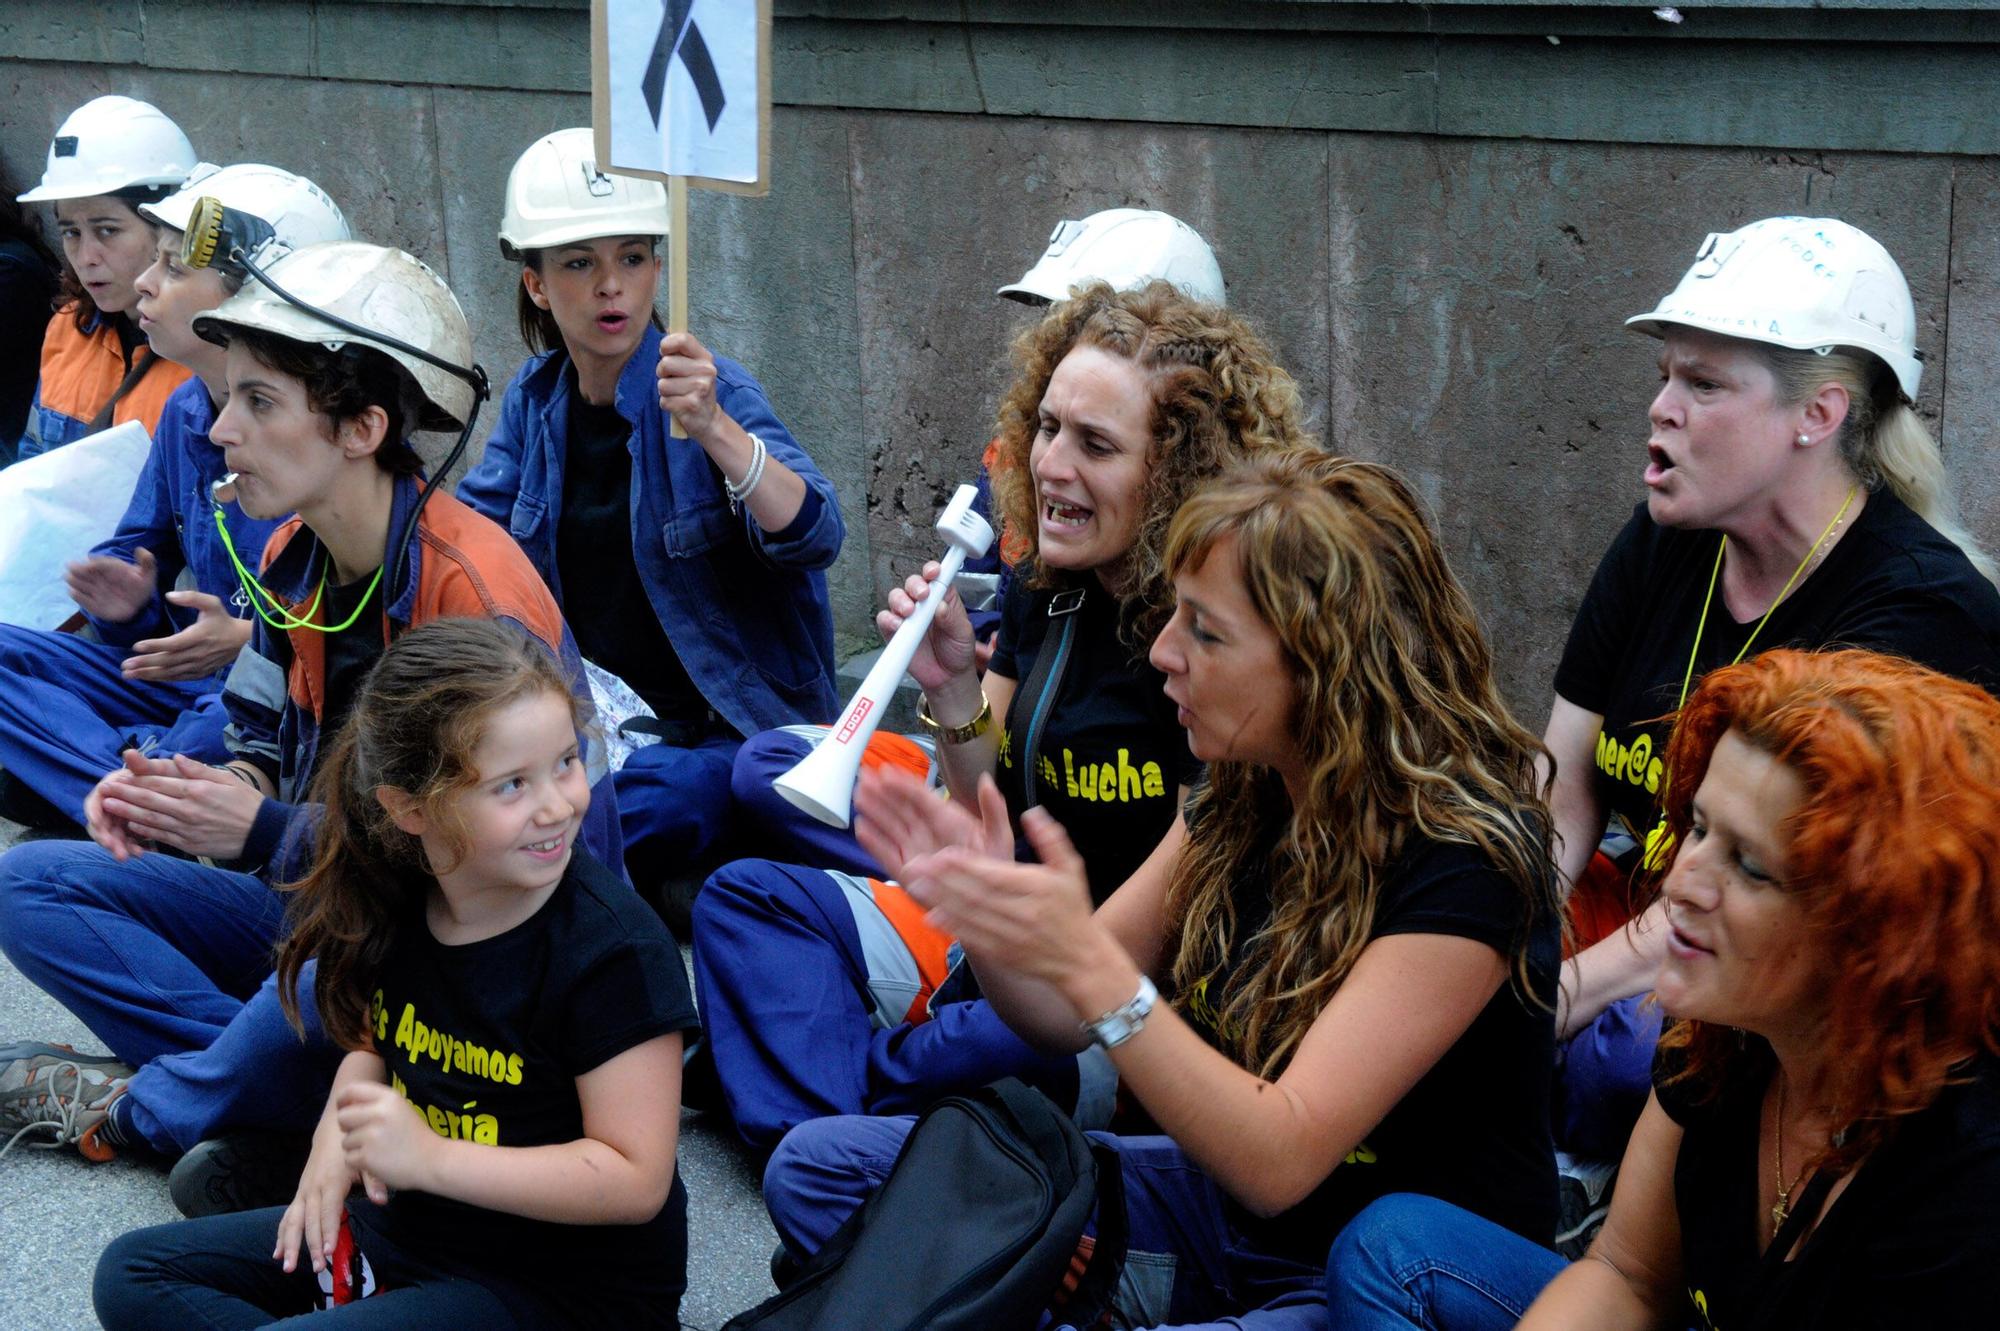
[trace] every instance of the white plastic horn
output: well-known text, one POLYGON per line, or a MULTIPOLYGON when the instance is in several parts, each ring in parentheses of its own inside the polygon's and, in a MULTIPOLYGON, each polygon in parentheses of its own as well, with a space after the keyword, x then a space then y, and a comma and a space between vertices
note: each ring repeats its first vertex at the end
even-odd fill
POLYGON ((991 525, 972 508, 977 492, 973 485, 961 485, 939 517, 935 528, 949 543, 937 578, 886 646, 837 721, 811 753, 772 783, 788 802, 826 825, 844 828, 850 825, 852 793, 867 743, 879 724, 885 705, 904 676, 941 603, 966 558, 984 554, 994 537, 991 525))

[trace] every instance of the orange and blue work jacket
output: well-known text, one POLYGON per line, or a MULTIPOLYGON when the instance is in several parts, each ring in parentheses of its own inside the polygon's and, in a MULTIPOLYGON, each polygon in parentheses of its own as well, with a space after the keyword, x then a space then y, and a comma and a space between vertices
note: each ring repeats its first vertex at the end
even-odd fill
POLYGON ((176 363, 155 357, 142 342, 128 353, 121 342, 114 318, 95 313, 80 331, 71 305, 53 315, 42 345, 37 393, 18 447, 19 458, 31 457, 84 437, 133 366, 135 356, 152 358, 150 366, 114 407, 108 426, 135 420, 153 434, 170 395, 190 378, 191 371, 176 363))
MULTIPOLYGON (((267 881, 281 881, 302 871, 319 810, 304 803, 318 757, 326 680, 325 634, 304 628, 280 630, 260 618, 228 675, 222 698, 229 722, 223 739, 234 756, 261 769, 279 793, 259 807, 242 858, 246 870, 262 864, 267 881)), ((447 616, 490 617, 539 639, 559 659, 581 699, 590 699, 578 649, 554 599, 526 556, 504 530, 444 492, 427 503, 403 550, 385 549, 383 594, 400 589, 384 611, 385 645, 406 630, 447 616)), ((277 528, 266 545, 260 582, 292 617, 308 616, 329 566, 327 551, 300 519, 293 518, 277 528)), ((617 874, 624 871, 616 802, 599 748, 585 753, 593 789, 579 841, 617 874)), ((397 479, 387 541, 394 543, 422 491, 417 480, 397 479)))

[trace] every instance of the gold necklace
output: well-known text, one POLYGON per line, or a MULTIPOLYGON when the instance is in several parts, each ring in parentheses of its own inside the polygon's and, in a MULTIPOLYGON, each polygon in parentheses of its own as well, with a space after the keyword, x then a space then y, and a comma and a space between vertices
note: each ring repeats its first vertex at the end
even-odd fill
POLYGON ((1783 1161, 1783 1137, 1787 1080, 1780 1068, 1774 1137, 1774 1169, 1777 1199, 1771 1208, 1771 1213, 1774 1229, 1781 1228, 1789 1216, 1791 1189, 1799 1180, 1796 1176, 1788 1181, 1783 1161))
MULTIPOLYGON (((1859 488, 1858 484, 1851 487, 1842 505, 1790 576, 1777 596, 1758 621, 1730 664, 1741 663, 1768 621, 1801 578, 1816 569, 1831 545, 1829 540, 1845 520, 1859 488)), ((1716 587, 1726 554, 1728 539, 1726 533, 1720 541, 1687 664, 1675 712, 1685 707, 1716 587)), ((1673 843, 1668 835, 1668 819, 1663 811, 1657 824, 1645 839, 1641 863, 1647 870, 1661 867, 1673 843)))
MULTIPOLYGON (((1859 488, 1858 484, 1850 488, 1842 505, 1785 583, 1778 595, 1758 621, 1731 664, 1740 663, 1748 653, 1762 629, 1789 593, 1825 549, 1831 550, 1827 540, 1844 521, 1859 488)), ((1726 533, 1719 544, 1711 579, 1704 601, 1677 708, 1685 705, 1705 626, 1727 547, 1726 533)))
MULTIPOLYGON (((1848 516, 1848 506, 1844 503, 1833 524, 1816 545, 1805 573, 1808 578, 1823 563, 1838 540, 1840 532, 1848 516)), ((1850 503, 1855 491, 1850 489, 1849 499, 1850 503)))

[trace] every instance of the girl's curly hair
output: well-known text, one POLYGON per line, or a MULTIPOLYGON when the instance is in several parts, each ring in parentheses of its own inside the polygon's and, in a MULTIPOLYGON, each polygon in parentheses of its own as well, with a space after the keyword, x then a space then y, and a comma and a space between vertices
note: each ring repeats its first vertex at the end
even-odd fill
POLYGON ((1039 561, 1036 543, 1038 501, 1028 459, 1039 432, 1040 407, 1055 369, 1070 352, 1082 345, 1099 348, 1135 363, 1153 390, 1151 464, 1142 496, 1141 515, 1124 582, 1123 638, 1136 653, 1144 650, 1172 612, 1164 557, 1167 531, 1175 513, 1198 485, 1244 457, 1313 444, 1302 425, 1303 410, 1295 382, 1247 322, 1221 307, 1193 301, 1167 282, 1157 280, 1141 289, 1117 292, 1101 281, 1081 288, 1017 338, 1012 350, 1018 375, 1000 405, 991 475, 995 509, 1001 520, 1003 553, 1029 587, 1049 586, 1056 578, 1039 561))

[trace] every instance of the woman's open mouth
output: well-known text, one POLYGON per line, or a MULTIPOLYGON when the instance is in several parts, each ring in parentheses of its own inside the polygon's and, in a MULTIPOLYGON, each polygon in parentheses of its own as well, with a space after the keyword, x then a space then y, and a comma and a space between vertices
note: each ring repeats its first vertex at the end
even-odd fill
POLYGON ((1053 527, 1074 529, 1086 525, 1093 515, 1093 510, 1055 500, 1049 500, 1044 502, 1043 513, 1044 522, 1053 527))
POLYGON ((1650 486, 1656 486, 1664 481, 1668 474, 1674 470, 1676 465, 1666 450, 1658 445, 1649 442, 1647 446, 1649 461, 1644 473, 1644 482, 1650 486))

